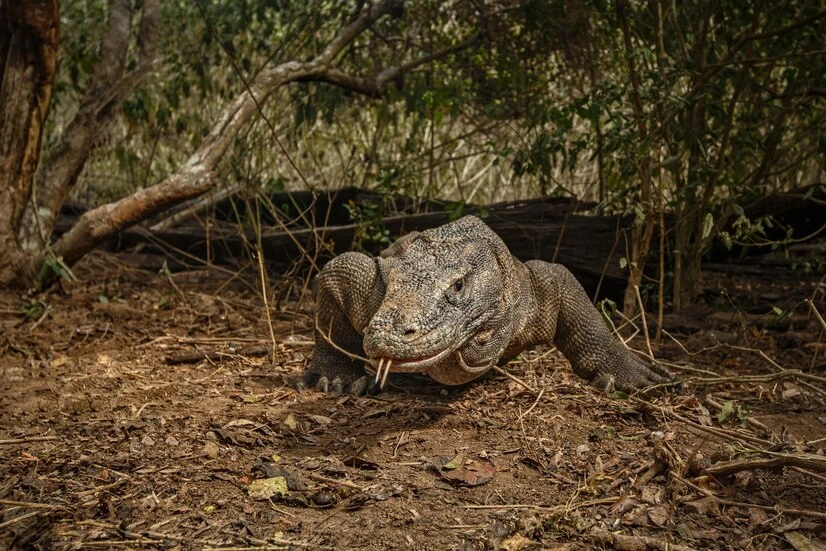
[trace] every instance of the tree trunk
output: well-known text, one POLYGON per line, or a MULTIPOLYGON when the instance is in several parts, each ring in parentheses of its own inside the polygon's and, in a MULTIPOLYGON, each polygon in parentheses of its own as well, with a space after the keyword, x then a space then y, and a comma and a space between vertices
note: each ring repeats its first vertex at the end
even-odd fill
POLYGON ((159 0, 142 0, 141 5, 141 19, 137 39, 139 46, 137 65, 132 71, 126 71, 130 40, 134 38, 131 30, 134 14, 131 0, 108 0, 108 30, 101 43, 101 56, 96 64, 91 84, 84 94, 77 112, 38 171, 34 181, 35 193, 33 199, 27 206, 19 231, 21 245, 24 251, 35 255, 41 253, 48 244, 56 219, 66 199, 74 188, 78 178, 94 147, 95 142, 108 125, 138 83, 149 74, 155 64, 159 14, 159 0))
POLYGON ((42 133, 48 112, 55 78, 59 37, 59 0, 28 0, 24 2, 0 2, 0 249, 4 257, 0 265, 0 285, 7 285, 16 281, 32 279, 36 268, 30 256, 24 252, 19 241, 18 230, 27 202, 31 199, 33 181, 40 157, 42 133))
MULTIPOLYGON (((653 187, 652 165, 650 152, 646 150, 641 155, 638 161, 638 172, 640 180, 638 200, 642 208, 642 216, 635 219, 631 232, 631 257, 628 261, 629 271, 628 282, 623 302, 623 314, 630 319, 637 313, 637 294, 643 278, 643 272, 655 226, 655 215, 652 197, 653 187)), ((641 85, 633 50, 627 14, 628 2, 623 0, 616 4, 616 11, 623 37, 624 53, 631 84, 629 93, 636 121, 639 142, 643 144, 650 138, 640 91, 641 85)))

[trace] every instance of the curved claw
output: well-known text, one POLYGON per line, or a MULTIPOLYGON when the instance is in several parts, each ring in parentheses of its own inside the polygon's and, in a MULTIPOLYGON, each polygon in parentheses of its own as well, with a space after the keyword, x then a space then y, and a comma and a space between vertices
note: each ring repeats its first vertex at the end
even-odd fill
POLYGON ((371 376, 365 375, 358 378, 351 383, 348 388, 348 392, 353 395, 358 396, 363 396, 367 394, 367 390, 370 384, 371 376))
POLYGON ((368 381, 368 386, 366 390, 366 395, 375 395, 382 391, 383 387, 383 381, 378 382, 372 381, 368 381))
POLYGON ((329 391, 330 384, 329 379, 325 376, 321 376, 318 380, 315 385, 315 390, 325 393, 329 391))
POLYGON ((589 382, 592 386, 600 390, 606 394, 613 394, 616 389, 616 379, 611 373, 600 373, 589 382))
POLYGON ((652 363, 647 365, 653 376, 652 378, 656 384, 669 383, 673 383, 677 382, 674 376, 663 367, 656 363, 652 363))
MULTIPOLYGON (((661 385, 667 385, 681 388, 681 383, 671 373, 659 364, 649 362, 639 361, 632 367, 634 368, 620 374, 620 376, 614 380, 610 381, 608 385, 604 387, 609 394, 614 390, 619 390, 627 392, 643 390, 649 387, 661 385), (610 388, 610 383, 613 383, 613 388, 610 388)), ((594 385, 602 388, 606 381, 604 376, 599 376, 595 378, 594 385)))
POLYGON ((340 377, 336 376, 330 384, 331 384, 332 389, 335 393, 340 395, 344 393, 344 385, 343 381, 340 377))
POLYGON ((646 362, 644 365, 645 369, 641 376, 643 380, 642 386, 667 385, 678 390, 682 390, 683 386, 681 381, 675 377, 661 365, 654 363, 646 362))
POLYGON ((380 382, 376 382, 373 377, 367 375, 360 377, 351 383, 348 388, 348 392, 356 396, 365 396, 378 394, 382 390, 380 382))

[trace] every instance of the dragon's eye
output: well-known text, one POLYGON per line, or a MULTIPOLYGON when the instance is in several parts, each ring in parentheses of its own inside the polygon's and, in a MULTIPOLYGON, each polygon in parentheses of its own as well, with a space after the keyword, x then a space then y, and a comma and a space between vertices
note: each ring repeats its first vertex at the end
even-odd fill
POLYGON ((455 294, 461 293, 464 287, 464 278, 459 278, 461 279, 456 280, 453 285, 453 290, 455 294))

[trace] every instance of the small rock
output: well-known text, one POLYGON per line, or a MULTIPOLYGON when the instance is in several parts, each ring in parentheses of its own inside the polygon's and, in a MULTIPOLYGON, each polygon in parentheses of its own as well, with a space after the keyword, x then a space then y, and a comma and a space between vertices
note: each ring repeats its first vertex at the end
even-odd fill
POLYGON ((219 447, 214 442, 208 441, 202 449, 202 454, 210 459, 217 459, 219 452, 219 447))
POLYGON ((148 435, 145 435, 141 441, 142 446, 151 447, 155 445, 155 441, 148 435))
POLYGON ((311 500, 313 504, 319 507, 328 507, 334 505, 336 501, 335 497, 331 493, 327 492, 321 492, 311 496, 311 500))

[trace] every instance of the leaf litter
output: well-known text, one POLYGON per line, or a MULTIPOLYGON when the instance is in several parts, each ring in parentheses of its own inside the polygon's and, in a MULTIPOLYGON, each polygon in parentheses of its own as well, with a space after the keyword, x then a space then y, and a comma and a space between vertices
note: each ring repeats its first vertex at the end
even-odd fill
MULTIPOLYGON (((687 379, 687 394, 621 399, 600 394, 573 376, 559 354, 540 348, 507 367, 514 379, 500 375, 445 395, 410 395, 396 391, 362 399, 293 391, 286 383, 299 375, 308 353, 309 322, 293 316, 274 317, 279 361, 271 363, 268 354, 239 355, 239 345, 266 349, 268 333, 255 294, 218 272, 172 274, 183 297, 150 272, 130 268, 124 256, 95 253, 81 263, 79 282, 37 298, 50 305, 50 314, 37 325, 23 316, 4 323, 0 346, 4 362, 0 410, 0 547, 70 549, 92 546, 167 548, 263 547, 337 549, 577 549, 581 548, 658 549, 667 541, 671 549, 823 549, 826 518, 826 415, 822 347, 798 345, 823 341, 804 305, 789 318, 796 337, 767 328, 741 331, 738 316, 683 315, 664 322, 673 337, 655 351, 687 379), (114 316, 100 305, 99 296, 119 296, 134 315, 114 316), (207 296, 215 313, 207 327, 192 306, 207 296), (736 344, 716 343, 710 330, 742 335, 736 344)), ((734 305, 761 297, 761 284, 794 296, 814 296, 804 280, 723 282, 734 305)), ((20 298, 0 291, 0 307, 14 312, 20 298)), ((824 312, 822 296, 812 304, 824 312)))

